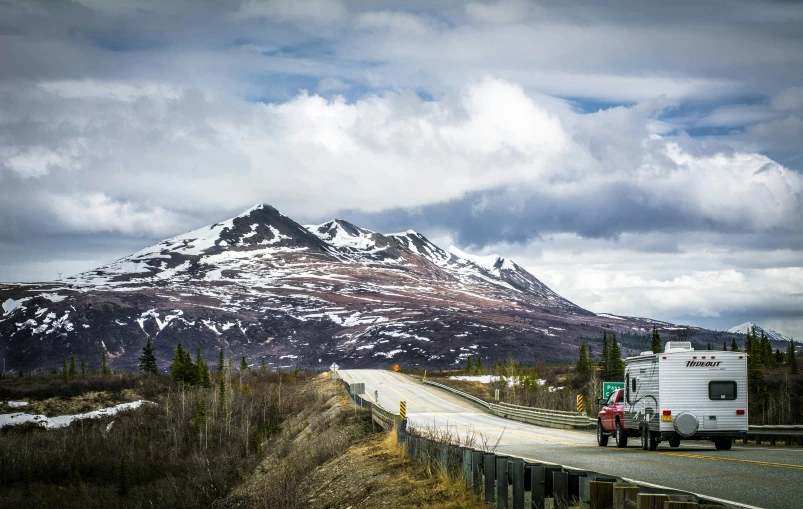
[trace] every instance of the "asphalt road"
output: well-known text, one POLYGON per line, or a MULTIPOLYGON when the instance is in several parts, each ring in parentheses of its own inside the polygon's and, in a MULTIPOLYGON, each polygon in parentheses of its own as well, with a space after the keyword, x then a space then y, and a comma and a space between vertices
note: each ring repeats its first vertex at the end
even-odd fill
POLYGON ((383 370, 343 370, 338 373, 347 381, 365 382, 367 399, 374 401, 376 392, 381 406, 397 413, 401 399, 407 401, 408 424, 420 428, 437 428, 465 438, 473 435, 477 443, 498 444, 495 452, 542 462, 555 463, 578 469, 598 472, 653 485, 687 491, 740 508, 803 509, 803 448, 775 448, 734 445, 731 451, 716 451, 712 442, 683 442, 680 448, 671 448, 662 442, 656 451, 643 451, 638 440, 633 439, 626 449, 616 449, 611 438, 609 447, 597 447, 594 433, 540 427, 505 419, 488 414, 483 408, 442 389, 424 385, 413 378, 383 370))

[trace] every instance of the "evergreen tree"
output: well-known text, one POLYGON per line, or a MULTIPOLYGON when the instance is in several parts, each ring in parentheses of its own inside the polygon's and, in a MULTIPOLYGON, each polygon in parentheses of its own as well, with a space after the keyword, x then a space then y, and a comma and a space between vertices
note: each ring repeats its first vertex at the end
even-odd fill
POLYGON ((107 363, 107 355, 105 351, 105 349, 102 356, 101 374, 104 375, 109 375, 111 374, 111 370, 107 363))
POLYGON ((609 372, 610 378, 618 381, 624 379, 624 363, 621 357, 621 352, 616 338, 616 334, 612 333, 611 335, 609 359, 608 363, 609 367, 609 372))
POLYGON ((476 368, 477 374, 481 375, 482 374, 481 372, 482 368, 481 357, 478 356, 476 359, 476 368))
POLYGON ((784 359, 784 356, 777 347, 774 356, 774 363, 777 364, 782 364, 784 359))
POLYGON ((587 355, 586 341, 582 339, 579 351, 579 357, 577 363, 577 369, 578 373, 583 374, 590 372, 591 365, 587 355))
POLYGON ((220 376, 218 382, 219 380, 219 385, 218 389, 221 406, 225 406, 226 396, 226 382, 224 376, 220 376))
POLYGON ((262 356, 260 367, 260 372, 265 372, 266 368, 265 362, 265 358, 263 357, 262 356))
POLYGON ((122 497, 126 497, 130 490, 130 475, 125 454, 121 453, 118 470, 117 490, 117 494, 122 497))
POLYGON ((140 358, 140 372, 158 374, 155 356, 155 351, 152 345, 151 337, 147 335, 147 343, 143 348, 143 352, 140 358))
POLYGON ((248 369, 248 364, 245 356, 242 356, 240 366, 240 371, 244 371, 248 369))
POLYGON ((199 373, 198 366, 192 362, 190 355, 183 347, 180 339, 178 339, 177 346, 174 352, 174 358, 170 365, 171 378, 178 383, 183 383, 191 385, 197 385, 199 381, 199 373))
POLYGON ((69 373, 67 365, 66 356, 63 356, 63 365, 62 376, 64 383, 68 382, 69 378, 69 373))
POLYGON ((466 374, 470 375, 472 370, 472 362, 471 357, 468 357, 466 361, 466 365, 465 370, 466 374))
POLYGON ((609 370, 609 363, 608 363, 610 355, 609 349, 608 347, 607 332, 603 331, 602 347, 601 358, 599 363, 601 370, 601 375, 603 380, 608 380, 610 375, 609 370))
POLYGON ((86 364, 85 361, 85 357, 83 356, 81 356, 81 376, 82 378, 86 378, 87 374, 86 364))
POLYGON ((193 423, 193 428, 199 439, 199 443, 201 441, 204 433, 208 417, 208 412, 206 400, 203 398, 199 398, 196 403, 194 408, 193 423))
POLYGON ((711 344, 709 342, 707 345, 707 350, 711 351, 712 349, 713 351, 713 348, 711 344))
POLYGON ((196 359, 197 357, 198 379, 198 384, 202 387, 207 388, 211 387, 211 381, 208 366, 202 357, 200 345, 198 345, 196 359))
POLYGON ((723 341, 723 351, 728 351, 727 345, 725 341, 723 341))
POLYGON ((218 374, 223 374, 223 373, 225 369, 225 359, 223 350, 221 347, 219 354, 219 361, 217 366, 217 370, 218 374))
POLYGON ((735 339, 732 340, 732 341, 730 350, 734 352, 739 352, 740 350, 737 344, 735 339))
POLYGON ((763 348, 756 337, 756 329, 754 325, 751 330, 747 332, 745 346, 745 352, 747 355, 748 386, 758 394, 762 394, 766 391, 764 370, 763 363, 763 348))
POLYGON ((74 356, 75 355, 71 356, 71 357, 69 369, 69 375, 70 379, 74 379, 77 375, 77 373, 74 356))
POLYGON ((790 340, 787 350, 786 358, 786 362, 792 374, 798 374, 798 365, 794 346, 793 341, 790 340))
POLYGON ((759 345, 761 362, 765 367, 770 367, 773 363, 773 359, 771 345, 768 338, 764 332, 762 331, 759 345))
POLYGON ((661 353, 661 345, 660 336, 655 325, 654 324, 653 328, 650 348, 653 353, 661 353))

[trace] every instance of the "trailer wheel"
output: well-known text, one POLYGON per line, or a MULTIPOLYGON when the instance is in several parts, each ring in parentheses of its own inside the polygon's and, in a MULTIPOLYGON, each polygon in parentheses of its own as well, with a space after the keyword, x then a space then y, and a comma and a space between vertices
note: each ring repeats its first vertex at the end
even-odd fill
POLYGON ((599 446, 604 447, 608 445, 609 436, 605 434, 600 421, 598 421, 597 426, 597 441, 599 446))
POLYGON ((719 439, 715 440, 715 446, 717 450, 731 450, 732 446, 732 439, 728 438, 722 438, 724 439, 719 439))
POLYGON ((680 446, 680 439, 670 439, 668 442, 671 448, 676 448, 680 446))
POLYGON ((622 427, 620 422, 617 419, 616 426, 616 446, 619 448, 625 448, 627 445, 627 436, 625 431, 622 427))
POLYGON ((658 437, 655 433, 648 431, 647 434, 647 438, 648 448, 651 452, 656 450, 659 443, 658 437))
POLYGON ((647 438, 648 430, 642 426, 641 431, 641 448, 646 451, 648 448, 647 438))

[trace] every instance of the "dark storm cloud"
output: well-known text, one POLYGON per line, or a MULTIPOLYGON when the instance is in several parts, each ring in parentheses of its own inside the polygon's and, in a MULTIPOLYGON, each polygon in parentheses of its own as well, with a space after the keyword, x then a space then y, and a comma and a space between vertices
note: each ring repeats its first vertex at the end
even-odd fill
MULTIPOLYGON (((411 228, 423 233, 430 231, 450 231, 458 245, 480 248, 502 243, 525 244, 538 239, 541 235, 572 232, 584 238, 614 240, 624 233, 636 234, 657 233, 683 235, 693 232, 716 233, 723 245, 750 247, 761 250, 790 249, 803 250, 803 230, 800 222, 789 221, 786 226, 758 231, 744 224, 702 217, 696 210, 683 210, 682 205, 658 204, 652 202, 637 189, 620 183, 614 186, 595 188, 593 193, 565 198, 535 191, 522 200, 506 190, 472 193, 462 198, 414 209, 399 208, 372 213, 349 210, 340 212, 336 215, 377 232, 396 232, 411 228)), ((677 244, 664 244, 650 248, 670 252, 677 250, 677 244)))

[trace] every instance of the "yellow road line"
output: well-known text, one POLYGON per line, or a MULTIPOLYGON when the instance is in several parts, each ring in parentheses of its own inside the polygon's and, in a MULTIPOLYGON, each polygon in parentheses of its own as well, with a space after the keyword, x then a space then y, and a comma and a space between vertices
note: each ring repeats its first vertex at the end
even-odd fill
POLYGON ((799 465, 760 461, 758 460, 752 460, 736 458, 731 458, 710 456, 687 453, 673 452, 665 452, 661 451, 660 454, 675 456, 704 459, 716 461, 726 461, 753 464, 763 466, 771 466, 781 468, 787 468, 803 470, 803 465, 799 465))

